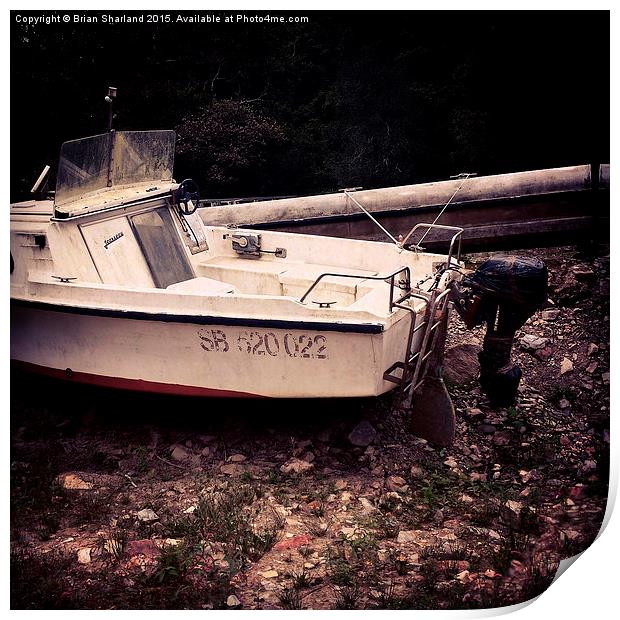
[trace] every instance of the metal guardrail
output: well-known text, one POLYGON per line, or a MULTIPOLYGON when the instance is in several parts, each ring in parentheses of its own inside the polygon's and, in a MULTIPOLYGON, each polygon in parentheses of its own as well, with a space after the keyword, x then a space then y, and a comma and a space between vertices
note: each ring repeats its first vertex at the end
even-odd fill
POLYGON ((409 267, 401 267, 387 275, 373 276, 354 274, 326 272, 318 276, 312 284, 301 297, 299 301, 303 303, 308 296, 315 288, 321 280, 327 277, 339 277, 366 280, 386 281, 390 283, 389 302, 389 313, 396 305, 401 303, 411 295, 411 275, 409 267), (394 298, 394 289, 397 288, 408 291, 395 301, 394 298), (400 273, 405 273, 405 279, 401 280, 397 283, 395 279, 400 273))
MULTIPOLYGON (((458 239, 458 246, 456 260, 460 260, 463 228, 459 227, 444 225, 423 223, 419 223, 414 226, 400 243, 403 248, 408 241, 418 229, 426 229, 427 233, 432 229, 453 230, 456 232, 451 239, 448 255, 447 265, 450 266, 454 250, 454 245, 458 239)), ((414 247, 415 251, 424 251, 423 248, 416 244, 414 247)))
MULTIPOLYGON (((323 279, 329 277, 339 277, 387 281, 390 285, 388 311, 398 308, 408 311, 411 315, 411 320, 404 360, 396 362, 384 372, 383 379, 402 386, 403 391, 410 387, 414 391, 419 387, 425 375, 425 366, 436 345, 437 330, 444 316, 450 291, 449 287, 440 293, 435 288, 428 297, 420 293, 414 293, 411 288, 411 273, 409 267, 401 267, 389 274, 380 276, 363 276, 351 274, 327 272, 319 275, 298 301, 303 302, 323 279), (402 302, 414 298, 422 301, 427 305, 424 319, 418 323, 418 312, 402 302), (421 346, 416 352, 412 352, 414 336, 424 328, 421 346), (394 300, 394 290, 397 287, 406 292, 394 300), (396 283, 396 278, 401 273, 405 273, 405 279, 396 283), (393 373, 398 369, 403 372, 400 377, 393 373)), ((461 236, 464 231, 463 228, 446 225, 417 223, 399 244, 402 248, 418 229, 424 229, 428 232, 433 229, 438 229, 456 231, 451 239, 447 259, 446 268, 451 268, 456 243, 457 245, 456 262, 460 261, 461 251, 461 236)), ((414 245, 415 252, 424 250, 420 246, 414 245)))

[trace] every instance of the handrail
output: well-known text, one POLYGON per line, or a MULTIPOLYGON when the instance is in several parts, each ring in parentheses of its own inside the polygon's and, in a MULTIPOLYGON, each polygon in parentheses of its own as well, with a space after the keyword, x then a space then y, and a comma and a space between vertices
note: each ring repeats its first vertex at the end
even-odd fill
MULTIPOLYGON (((405 266, 397 269, 389 274, 380 276, 374 276, 354 274, 338 273, 326 272, 318 276, 313 283, 300 298, 299 302, 302 303, 323 278, 328 277, 337 277, 352 278, 366 280, 389 281, 390 285, 389 304, 390 313, 395 305, 400 303, 410 296, 411 292, 411 275, 409 267, 405 266), (404 284, 407 291, 405 295, 394 301, 394 296, 395 278, 398 274, 406 272, 406 277, 404 284)), ((398 288, 404 288, 400 286, 398 288)))
MULTIPOLYGON (((418 228, 426 228, 428 233, 432 229, 436 229, 453 230, 457 231, 453 236, 450 243, 448 255, 447 265, 450 266, 454 248, 455 241, 458 239, 458 247, 456 261, 460 260, 462 240, 461 236, 464 231, 463 228, 453 226, 423 223, 419 223, 414 226, 400 243, 401 247, 404 247, 406 243, 418 228)), ((416 250, 421 249, 416 243, 416 250)))

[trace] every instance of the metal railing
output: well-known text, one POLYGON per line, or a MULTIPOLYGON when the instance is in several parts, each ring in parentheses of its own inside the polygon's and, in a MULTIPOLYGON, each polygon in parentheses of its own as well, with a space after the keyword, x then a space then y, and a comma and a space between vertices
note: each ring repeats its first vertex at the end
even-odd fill
MULTIPOLYGON (((449 248, 447 266, 450 266, 454 252, 454 246, 458 239, 458 241, 456 261, 460 260, 463 228, 453 226, 433 224, 423 223, 419 223, 414 226, 400 243, 403 248, 408 241, 418 229, 426 229, 427 232, 423 235, 422 240, 431 229, 452 230, 457 232, 452 236, 449 248)), ((423 248, 416 243, 414 246, 415 251, 423 251, 423 248)))
POLYGON ((401 267, 387 275, 377 275, 373 276, 354 274, 326 272, 318 276, 312 284, 301 297, 299 301, 302 304, 309 295, 324 278, 329 277, 338 277, 365 280, 387 281, 390 285, 389 298, 389 313, 398 304, 400 304, 412 295, 411 290, 411 275, 409 267, 401 267), (405 294, 394 300, 394 288, 405 290, 405 294), (405 273, 405 278, 396 282, 396 278, 401 273, 405 273))

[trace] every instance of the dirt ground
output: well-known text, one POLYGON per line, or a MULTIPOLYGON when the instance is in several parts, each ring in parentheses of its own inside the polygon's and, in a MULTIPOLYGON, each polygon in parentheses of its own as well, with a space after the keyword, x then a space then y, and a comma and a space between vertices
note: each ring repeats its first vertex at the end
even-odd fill
MULTIPOLYGON (((149 609, 168 608, 223 609, 412 609, 497 607, 530 599, 544 590, 553 578, 558 562, 585 549, 597 535, 606 506, 609 454, 609 248, 587 253, 569 247, 518 252, 544 259, 549 268, 552 306, 534 315, 517 335, 513 356, 524 372, 516 406, 493 410, 478 388, 476 355, 484 330, 467 331, 455 314, 450 321, 446 376, 457 414, 456 442, 440 450, 408 433, 408 415, 395 395, 360 401, 295 401, 205 400, 133 394, 62 384, 21 374, 11 377, 11 608, 149 609)), ((486 257, 480 254, 468 256, 474 266, 486 257)))

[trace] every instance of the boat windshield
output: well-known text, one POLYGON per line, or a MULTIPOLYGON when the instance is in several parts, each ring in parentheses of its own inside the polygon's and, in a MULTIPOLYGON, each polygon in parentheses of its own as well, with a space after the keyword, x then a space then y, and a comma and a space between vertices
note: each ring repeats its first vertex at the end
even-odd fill
POLYGON ((55 195, 55 205, 61 205, 72 202, 100 189, 159 181, 172 181, 175 138, 175 132, 170 130, 162 131, 117 131, 63 143, 61 148, 55 195))

